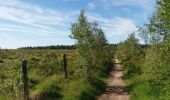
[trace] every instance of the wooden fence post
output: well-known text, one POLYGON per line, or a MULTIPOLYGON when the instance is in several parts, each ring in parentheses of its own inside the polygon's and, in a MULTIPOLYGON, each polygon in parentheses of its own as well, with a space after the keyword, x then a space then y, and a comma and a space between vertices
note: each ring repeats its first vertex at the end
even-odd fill
POLYGON ((64 68, 65 78, 68 78, 67 65, 67 61, 66 54, 64 54, 63 57, 63 64, 64 68))
POLYGON ((27 70, 27 60, 23 59, 22 62, 22 73, 23 77, 24 89, 24 100, 29 100, 29 88, 28 83, 27 70))

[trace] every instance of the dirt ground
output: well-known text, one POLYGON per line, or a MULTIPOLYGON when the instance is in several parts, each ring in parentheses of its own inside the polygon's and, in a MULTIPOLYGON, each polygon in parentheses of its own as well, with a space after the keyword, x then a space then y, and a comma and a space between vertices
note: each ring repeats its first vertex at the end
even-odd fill
POLYGON ((129 97, 127 90, 126 92, 126 87, 124 81, 122 80, 123 72, 123 68, 121 64, 120 64, 118 59, 114 59, 114 61, 112 62, 114 62, 112 71, 110 72, 110 76, 107 81, 107 84, 106 89, 102 95, 98 97, 98 100, 130 100, 130 95, 129 97))

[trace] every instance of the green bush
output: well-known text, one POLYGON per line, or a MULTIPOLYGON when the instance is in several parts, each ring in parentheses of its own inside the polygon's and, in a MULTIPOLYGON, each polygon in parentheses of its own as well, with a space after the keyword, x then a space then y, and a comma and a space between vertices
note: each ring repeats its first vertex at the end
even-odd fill
POLYGON ((1 78, 2 78, 0 81, 0 94, 5 95, 10 95, 14 97, 17 97, 21 95, 22 94, 23 86, 22 78, 21 65, 17 60, 17 62, 15 61, 9 61, 2 64, 2 66, 4 66, 3 70, 0 71, 3 73, 3 77, 1 74, 1 78))

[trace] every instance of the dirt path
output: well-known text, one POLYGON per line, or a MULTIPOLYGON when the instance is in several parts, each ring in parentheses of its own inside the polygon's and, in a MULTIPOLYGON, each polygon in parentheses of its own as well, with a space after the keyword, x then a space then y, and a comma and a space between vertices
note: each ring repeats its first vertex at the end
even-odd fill
POLYGON ((105 92, 100 96, 99 95, 98 100, 130 100, 130 95, 129 97, 128 93, 125 88, 126 88, 124 83, 122 79, 123 74, 123 70, 122 66, 119 62, 118 59, 115 59, 114 62, 112 71, 111 71, 109 79, 107 80, 107 84, 105 92))

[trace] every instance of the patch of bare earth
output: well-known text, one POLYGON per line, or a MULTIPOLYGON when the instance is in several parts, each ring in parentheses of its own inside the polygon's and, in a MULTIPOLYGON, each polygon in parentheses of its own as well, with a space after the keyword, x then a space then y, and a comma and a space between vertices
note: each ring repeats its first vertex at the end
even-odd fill
POLYGON ((100 96, 99 95, 98 100, 130 100, 130 95, 129 97, 127 90, 126 92, 126 87, 124 81, 122 80, 123 72, 123 68, 121 64, 119 63, 118 59, 115 59, 114 62, 112 71, 110 72, 110 76, 107 81, 107 84, 105 92, 100 96))

